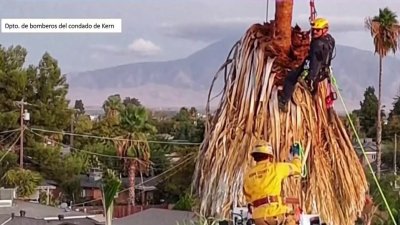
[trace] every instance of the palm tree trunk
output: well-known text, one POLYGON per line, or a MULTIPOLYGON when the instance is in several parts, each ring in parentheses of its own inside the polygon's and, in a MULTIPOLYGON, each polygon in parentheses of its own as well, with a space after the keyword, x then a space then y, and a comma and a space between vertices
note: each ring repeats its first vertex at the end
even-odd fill
POLYGON ((381 112, 381 96, 382 76, 382 61, 383 57, 381 56, 379 56, 379 77, 378 86, 379 84, 378 91, 378 103, 377 122, 376 144, 377 146, 377 177, 380 178, 381 176, 381 158, 382 154, 381 149, 381 135, 382 131, 381 112))
MULTIPOLYGON (((364 205, 364 198, 368 185, 363 168, 345 129, 336 112, 332 124, 327 119, 328 113, 326 109, 325 98, 329 89, 326 82, 321 83, 318 96, 314 99, 302 88, 298 88, 293 95, 294 104, 290 103, 288 112, 284 113, 279 110, 277 105, 279 88, 276 84, 275 68, 280 69, 285 62, 283 60, 278 62, 271 58, 275 53, 270 50, 272 42, 264 41, 270 39, 269 35, 258 35, 263 31, 261 26, 256 25, 249 28, 239 43, 232 48, 230 52, 237 52, 233 57, 229 66, 219 72, 226 72, 225 87, 218 108, 210 119, 210 97, 206 106, 207 116, 204 139, 197 157, 192 187, 196 190, 196 194, 200 200, 199 214, 218 219, 232 219, 231 211, 232 207, 245 207, 248 203, 243 194, 243 176, 248 170, 253 161, 250 157, 251 148, 258 139, 262 138, 271 143, 275 151, 277 161, 288 160, 290 145, 299 140, 304 148, 304 152, 310 152, 305 165, 307 169, 306 181, 303 186, 299 184, 300 180, 294 177, 287 179, 281 187, 286 197, 293 196, 302 199, 304 213, 310 213, 316 210, 327 224, 353 224, 364 205), (327 152, 335 156, 336 160, 324 156, 327 152), (255 45, 261 41, 266 45, 255 45), (228 194, 221 195, 221 190, 228 194), (310 119, 318 116, 318 120, 310 119), (323 104, 313 104, 318 102, 323 104)), ((210 88, 209 95, 213 90, 214 81, 210 88)), ((275 41, 272 37, 273 43, 275 48, 275 41)))
POLYGON ((280 41, 281 50, 286 54, 289 54, 291 45, 291 28, 293 5, 293 0, 276 0, 276 9, 275 13, 276 29, 277 36, 280 41))
POLYGON ((134 207, 135 205, 135 175, 136 171, 135 162, 133 160, 130 162, 129 173, 129 182, 130 186, 129 190, 131 202, 134 207))

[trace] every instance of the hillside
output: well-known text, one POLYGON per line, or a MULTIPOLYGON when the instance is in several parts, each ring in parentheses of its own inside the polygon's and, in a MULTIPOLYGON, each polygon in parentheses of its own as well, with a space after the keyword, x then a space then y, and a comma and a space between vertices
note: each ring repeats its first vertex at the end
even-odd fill
MULTIPOLYGON (((216 71, 225 60, 237 37, 223 39, 183 59, 161 62, 134 63, 97 70, 68 75, 68 81, 70 85, 70 91, 69 98, 74 99, 82 99, 86 105, 101 105, 106 97, 115 93, 119 93, 123 96, 133 96, 138 98, 148 107, 165 107, 196 106, 205 107, 209 87, 216 71)), ((371 52, 346 46, 338 45, 336 51, 336 56, 333 62, 333 68, 346 102, 350 108, 358 107, 364 91, 367 86, 377 84, 378 64, 378 58, 371 52)), ((397 92, 399 84, 396 78, 400 73, 396 68, 400 68, 400 60, 389 56, 384 62, 383 95, 385 104, 389 104, 387 108, 391 107, 392 98, 397 92)), ((337 102, 338 107, 341 102, 337 102)), ((336 109, 341 111, 340 107, 336 109)))

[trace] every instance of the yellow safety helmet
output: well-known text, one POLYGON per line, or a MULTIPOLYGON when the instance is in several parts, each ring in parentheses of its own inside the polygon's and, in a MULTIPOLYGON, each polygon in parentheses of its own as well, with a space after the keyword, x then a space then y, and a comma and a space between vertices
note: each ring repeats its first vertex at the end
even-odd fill
POLYGON ((329 26, 328 20, 324 18, 319 18, 315 19, 315 20, 311 22, 311 25, 313 29, 321 29, 328 28, 329 26))
POLYGON ((274 156, 273 149, 272 151, 272 146, 269 142, 263 141, 257 141, 254 148, 251 153, 252 156, 255 153, 268 154, 266 155, 274 156))

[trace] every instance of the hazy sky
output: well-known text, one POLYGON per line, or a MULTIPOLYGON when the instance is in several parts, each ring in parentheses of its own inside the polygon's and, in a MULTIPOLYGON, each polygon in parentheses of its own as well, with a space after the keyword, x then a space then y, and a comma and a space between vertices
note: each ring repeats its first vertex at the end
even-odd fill
MULTIPOLYGON (((251 24, 265 21, 267 0, 106 0, 0 0, 0 18, 122 18, 122 33, 96 34, 0 34, 0 44, 7 46, 20 44, 28 49, 28 63, 37 64, 42 54, 47 51, 58 60, 64 73, 95 69, 133 62, 175 59, 185 57, 215 41, 228 35, 235 35, 239 38, 251 24)), ((328 18, 331 23, 331 31, 339 44, 370 50, 373 48, 371 38, 363 25, 364 17, 378 14, 378 8, 388 6, 396 12, 400 10, 400 0, 315 0, 318 15, 328 18)), ((309 15, 309 1, 303 0, 295 0, 293 24, 298 23, 304 28, 308 28, 306 22, 309 15)), ((269 19, 273 18, 275 1, 269 0, 269 19)))

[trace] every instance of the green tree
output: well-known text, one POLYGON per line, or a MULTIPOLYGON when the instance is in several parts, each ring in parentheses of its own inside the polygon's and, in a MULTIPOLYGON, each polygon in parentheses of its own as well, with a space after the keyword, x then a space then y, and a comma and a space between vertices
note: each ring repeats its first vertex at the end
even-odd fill
POLYGON ((78 114, 85 114, 85 108, 82 100, 76 100, 75 103, 74 108, 78 114))
POLYGON ((194 197, 187 192, 188 193, 184 193, 186 194, 181 195, 178 201, 173 208, 174 210, 191 211, 192 211, 193 208, 195 204, 195 200, 194 197))
MULTIPOLYGON (((392 175, 382 175, 381 180, 380 178, 379 184, 385 196, 386 200, 395 220, 398 224, 400 217, 400 198, 398 190, 394 189, 394 181, 396 178, 392 175)), ((376 183, 373 179, 371 173, 367 171, 367 177, 370 182, 370 192, 373 198, 374 202, 378 207, 381 212, 386 215, 384 219, 382 216, 378 216, 375 220, 377 222, 381 222, 378 224, 394 225, 393 221, 389 215, 387 207, 384 201, 376 183)))
POLYGON ((398 43, 400 27, 398 22, 396 13, 386 7, 383 9, 379 9, 379 14, 371 18, 367 18, 365 22, 366 27, 370 32, 371 36, 372 36, 375 49, 375 53, 379 54, 379 80, 378 103, 378 107, 376 112, 377 116, 377 132, 376 136, 377 150, 377 174, 379 178, 381 175, 381 158, 382 154, 381 147, 382 126, 381 119, 381 100, 382 78, 383 72, 382 68, 383 63, 383 59, 391 50, 394 54, 398 48, 398 43))
MULTIPOLYGON (((150 153, 151 151, 150 157, 150 161, 155 165, 152 167, 154 175, 159 175, 170 167, 170 159, 165 155, 171 153, 171 145, 167 144, 153 143, 149 143, 150 147, 150 153)), ((167 141, 162 139, 157 139, 157 140, 162 141, 167 141)))
POLYGON ((385 125, 384 131, 384 135, 385 139, 389 139, 389 140, 393 139, 393 137, 395 133, 400 134, 400 98, 398 95, 394 98, 394 102, 392 103, 393 107, 389 114, 388 119, 388 123, 386 127, 385 125))
MULTIPOLYGON (((88 153, 89 161, 92 164, 88 167, 91 167, 112 168, 113 170, 120 169, 121 165, 121 164, 118 158, 110 157, 102 157, 100 156, 98 157, 88 153)), ((99 142, 96 142, 89 144, 84 147, 83 150, 107 156, 117 156, 116 149, 114 145, 110 142, 105 142, 103 143, 99 142)))
POLYGON ((157 132, 156 128, 153 125, 149 123, 149 112, 143 107, 139 107, 132 104, 130 104, 122 110, 121 115, 121 123, 122 129, 130 133, 136 132, 143 133, 147 135, 153 134, 157 132))
POLYGON ((33 171, 17 168, 16 169, 12 169, 7 171, 2 178, 2 182, 5 186, 9 188, 13 188, 18 187, 17 192, 19 197, 27 197, 33 194, 35 191, 38 185, 40 185, 43 180, 43 179, 39 173, 33 171))
POLYGON ((85 153, 77 152, 63 156, 61 153, 61 147, 53 147, 45 146, 41 144, 36 144, 35 147, 28 150, 28 154, 32 157, 32 161, 38 166, 38 171, 40 171, 46 178, 58 181, 62 181, 74 176, 82 173, 88 170, 88 162, 87 157, 85 153))
POLYGON ((9 170, 18 166, 18 160, 19 156, 13 152, 0 151, 0 175, 5 172, 9 170))
POLYGON ((123 130, 121 135, 114 140, 113 140, 116 150, 118 156, 125 157, 131 157, 131 159, 124 158, 124 171, 128 171, 130 184, 130 196, 134 205, 135 193, 135 178, 137 172, 144 173, 148 175, 150 170, 150 148, 147 140, 150 135, 155 133, 156 131, 155 127, 150 124, 148 112, 144 107, 140 107, 130 104, 128 106, 123 108, 120 112, 120 125, 123 130))
POLYGON ((63 191, 64 195, 63 200, 65 201, 69 201, 78 202, 80 197, 81 189, 80 179, 78 176, 74 176, 62 181, 59 183, 61 188, 63 191))
POLYGON ((142 106, 141 102, 136 98, 133 98, 127 97, 123 100, 123 104, 126 106, 127 106, 131 104, 135 106, 142 106))
POLYGON ((388 124, 384 126, 383 135, 383 136, 385 139, 386 140, 393 140, 395 134, 400 135, 400 115, 392 115, 390 119, 388 120, 388 124))
POLYGON ((371 86, 369 87, 368 87, 364 93, 364 99, 360 104, 361 108, 360 109, 357 113, 360 120, 361 130, 368 137, 373 137, 373 135, 375 128, 374 129, 377 120, 376 119, 376 111, 378 107, 378 100, 375 94, 375 89, 371 86))
POLYGON ((108 97, 106 101, 103 104, 103 109, 105 113, 105 118, 109 120, 107 121, 112 125, 118 124, 118 123, 120 119, 120 112, 123 110, 124 106, 121 100, 121 98, 119 94, 115 94, 108 97))
POLYGON ((34 88, 35 80, 36 77, 34 68, 30 67, 24 70, 23 66, 27 53, 26 49, 18 45, 16 46, 11 46, 6 49, 0 45, 0 129, 2 131, 19 127, 19 109, 14 102, 19 101, 24 98, 26 99, 32 97, 34 88))
MULTIPOLYGON (((74 133, 79 134, 87 134, 91 133, 94 127, 94 123, 93 122, 90 118, 90 116, 83 114, 77 114, 75 118, 74 125, 74 133)), ((84 146, 88 144, 92 141, 97 141, 99 140, 94 140, 86 138, 87 137, 74 136, 74 148, 80 149, 84 148, 84 146)))
POLYGON ((189 110, 183 106, 180 110, 172 119, 174 122, 173 131, 172 135, 177 139, 182 140, 186 140, 192 142, 202 142, 203 138, 205 126, 204 121, 200 118, 197 117, 197 110, 193 107, 189 110))
POLYGON ((35 96, 29 101, 37 106, 32 112, 31 123, 37 126, 45 127, 46 129, 61 130, 65 129, 70 126, 73 110, 68 108, 69 101, 66 98, 68 91, 68 85, 66 82, 66 76, 61 74, 61 70, 58 66, 58 62, 47 53, 44 53, 37 69, 37 78, 35 87, 36 91, 35 96))
POLYGON ((177 172, 173 175, 166 179, 158 185, 158 188, 163 194, 168 201, 174 203, 178 201, 184 193, 189 193, 191 185, 192 180, 187 178, 193 176, 195 165, 195 159, 188 155, 194 154, 198 149, 197 147, 189 146, 183 146, 175 148, 175 152, 180 159, 176 162, 171 164, 171 166, 175 166, 178 164, 183 163, 178 169, 177 167, 177 172), (188 159, 189 156, 192 159, 188 159))

